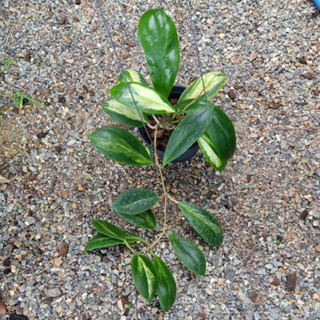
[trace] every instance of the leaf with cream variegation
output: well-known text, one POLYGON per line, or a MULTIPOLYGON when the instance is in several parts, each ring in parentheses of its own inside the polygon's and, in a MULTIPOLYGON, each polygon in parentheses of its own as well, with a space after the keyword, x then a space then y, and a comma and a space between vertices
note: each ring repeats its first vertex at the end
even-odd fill
POLYGON ((147 83, 142 74, 138 71, 130 69, 130 70, 123 71, 120 75, 119 74, 118 81, 121 83, 132 83, 130 82, 140 83, 144 85, 147 85, 147 83))
POLYGON ((102 106, 103 110, 115 121, 133 127, 143 127, 143 124, 148 122, 148 120, 146 116, 142 113, 139 114, 137 110, 133 108, 127 106, 121 103, 114 99, 110 99, 103 103, 102 106))
POLYGON ((135 254, 132 260, 131 264, 131 268, 133 280, 135 285, 137 289, 147 302, 150 302, 155 295, 157 291, 158 285, 157 275, 156 270, 153 263, 150 259, 145 256, 141 254, 135 254))
POLYGON ((208 136, 215 151, 221 159, 228 160, 232 157, 235 151, 236 147, 236 135, 234 127, 232 122, 224 111, 217 106, 214 111, 213 118, 211 123, 208 128, 206 132, 208 136))
POLYGON ((95 230, 97 230, 99 233, 111 238, 120 240, 124 242, 137 242, 144 241, 142 238, 134 234, 125 231, 112 224, 107 221, 103 220, 92 220, 92 224, 95 230))
POLYGON ((226 75, 221 72, 217 72, 213 71, 203 75, 201 78, 199 78, 190 84, 182 94, 179 99, 178 105, 186 100, 191 100, 206 94, 206 99, 208 100, 214 97, 221 89, 224 85, 226 81, 226 75), (202 86, 204 82, 204 87, 202 86))
POLYGON ((138 36, 141 44, 144 50, 145 55, 150 72, 151 78, 155 89, 166 97, 168 97, 175 81, 179 66, 180 56, 179 41, 175 24, 169 16, 161 9, 151 9, 144 13, 140 19, 138 27, 138 36))
POLYGON ((161 94, 155 90, 144 85, 137 83, 120 83, 110 89, 111 96, 121 103, 126 105, 132 108, 137 108, 141 113, 152 114, 169 114, 175 112, 170 102, 161 94))
POLYGON ((218 156, 210 139, 206 133, 200 137, 197 141, 199 147, 206 159, 209 163, 215 170, 220 171, 224 169, 227 164, 228 160, 223 159, 218 156))

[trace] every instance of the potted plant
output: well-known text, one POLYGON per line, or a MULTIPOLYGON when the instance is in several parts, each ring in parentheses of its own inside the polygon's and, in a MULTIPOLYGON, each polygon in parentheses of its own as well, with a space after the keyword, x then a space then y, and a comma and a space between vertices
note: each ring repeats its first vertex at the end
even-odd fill
POLYGON ((174 234, 167 224, 168 208, 169 201, 176 204, 195 230, 207 244, 218 247, 223 243, 223 233, 220 222, 208 211, 192 203, 178 200, 168 193, 163 171, 165 166, 182 156, 197 143, 210 165, 216 170, 222 170, 234 153, 236 145, 236 137, 233 124, 224 111, 209 101, 219 92, 227 79, 222 72, 209 72, 193 82, 186 88, 174 87, 180 60, 180 53, 178 37, 174 21, 161 9, 153 9, 145 12, 139 21, 138 36, 144 51, 152 82, 151 88, 140 72, 133 70, 121 72, 116 85, 109 90, 112 97, 101 106, 112 119, 127 126, 140 128, 142 134, 146 135, 147 145, 143 144, 138 138, 129 131, 119 127, 107 126, 97 129, 88 137, 97 150, 107 157, 122 164, 135 166, 156 165, 162 185, 162 192, 160 196, 152 190, 141 188, 130 189, 123 192, 116 198, 112 208, 119 216, 137 227, 152 230, 157 229, 157 218, 152 208, 160 201, 163 207, 162 226, 159 231, 160 233, 151 244, 138 235, 127 232, 105 220, 93 220, 92 225, 98 233, 87 244, 85 250, 89 251, 117 245, 125 245, 133 254, 131 265, 133 281, 140 294, 149 302, 154 296, 158 296, 162 308, 165 312, 170 309, 176 299, 176 285, 173 274, 163 260, 154 253, 153 249, 164 236, 168 237, 174 251, 186 268, 195 273, 204 275, 206 267, 205 257, 195 243, 188 239, 174 234), (138 252, 137 242, 144 245, 138 252), (162 152, 162 164, 157 152, 162 152))

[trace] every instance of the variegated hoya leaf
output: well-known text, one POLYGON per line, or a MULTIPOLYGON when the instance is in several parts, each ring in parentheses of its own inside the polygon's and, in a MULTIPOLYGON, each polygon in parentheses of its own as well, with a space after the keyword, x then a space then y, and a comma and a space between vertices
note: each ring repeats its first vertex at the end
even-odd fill
POLYGON ((123 230, 108 222, 103 220, 92 220, 92 224, 93 226, 99 233, 111 238, 120 240, 124 242, 137 242, 142 241, 144 240, 140 237, 134 234, 132 234, 123 230))
POLYGON ((148 121, 147 116, 142 113, 139 114, 137 110, 135 108, 129 107, 121 103, 114 99, 110 99, 101 105, 103 109, 113 120, 126 125, 134 127, 142 127, 143 123, 147 123, 148 121))
POLYGON ((216 107, 214 111, 213 118, 211 123, 208 128, 206 132, 216 153, 218 154, 221 159, 228 160, 232 157, 235 151, 236 147, 236 135, 234 127, 232 122, 224 111, 220 108, 216 107))
POLYGON ((154 265, 150 259, 143 255, 139 254, 135 254, 132 260, 131 265, 131 269, 134 283, 137 289, 147 302, 150 302, 155 295, 157 291, 158 286, 157 275, 154 265))
POLYGON ((128 85, 125 83, 120 83, 110 89, 111 96, 121 103, 131 107, 132 108, 138 108, 140 112, 148 114, 168 114, 176 112, 172 107, 171 103, 161 94, 155 90, 144 85, 137 83, 129 83, 128 85), (132 98, 131 93, 133 94, 134 102, 132 98), (130 85, 130 90, 128 89, 130 85))
POLYGON ((218 171, 222 171, 225 167, 227 164, 228 160, 223 159, 218 156, 215 151, 212 143, 210 139, 207 134, 203 134, 197 141, 201 151, 209 163, 214 169, 218 171))
POLYGON ((108 247, 117 245, 121 244, 125 244, 126 243, 122 240, 111 238, 102 234, 98 234, 91 239, 90 240, 85 247, 85 251, 89 251, 97 249, 102 249, 108 247))
POLYGON ((139 21, 138 32, 138 36, 141 44, 144 50, 145 55, 154 87, 157 91, 161 93, 167 98, 170 93, 175 81, 179 66, 180 58, 179 40, 175 24, 169 16, 161 9, 152 9, 145 12, 139 21))
POLYGON ((135 166, 140 165, 145 165, 152 164, 153 162, 151 151, 146 147, 132 134, 123 129, 116 127, 106 126, 96 130, 91 134, 88 137, 91 142, 97 150, 107 157, 113 160, 121 163, 135 166))
POLYGON ((189 85, 184 91, 180 97, 178 105, 186 100, 191 100, 203 95, 206 93, 207 100, 213 98, 220 90, 224 85, 226 81, 226 75, 220 72, 210 72, 203 75, 203 77, 196 80, 189 85), (205 91, 204 93, 203 86, 204 81, 205 91))
POLYGON ((139 71, 133 70, 129 70, 122 72, 118 78, 118 81, 121 83, 129 83, 133 82, 138 83, 145 85, 147 85, 147 83, 143 76, 139 71))

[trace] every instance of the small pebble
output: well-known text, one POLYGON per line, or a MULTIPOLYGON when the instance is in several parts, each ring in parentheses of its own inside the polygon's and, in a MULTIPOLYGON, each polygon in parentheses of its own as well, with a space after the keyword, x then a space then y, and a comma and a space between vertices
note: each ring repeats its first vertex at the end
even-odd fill
POLYGON ((57 288, 53 288, 51 289, 50 289, 46 291, 46 295, 51 298, 55 298, 61 295, 61 291, 57 288))

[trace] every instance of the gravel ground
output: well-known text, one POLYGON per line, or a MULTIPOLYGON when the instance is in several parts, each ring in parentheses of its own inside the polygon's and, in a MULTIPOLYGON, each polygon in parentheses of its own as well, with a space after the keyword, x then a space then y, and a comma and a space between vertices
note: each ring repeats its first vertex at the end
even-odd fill
MULTIPOLYGON (((147 305, 133 287, 129 267, 130 253, 120 247, 106 251, 103 256, 83 253, 84 246, 93 233, 90 224, 91 218, 108 219, 130 230, 110 209, 110 204, 121 191, 131 186, 147 186, 159 190, 159 180, 154 169, 125 167, 108 160, 93 150, 86 136, 98 127, 111 123, 100 107, 120 71, 113 52, 110 48, 96 6, 89 1, 1 0, 0 5, 0 44, 2 61, 12 59, 15 64, 0 69, 0 83, 0 319, 20 319, 186 319, 320 319, 320 239, 319 235, 320 159, 319 127, 320 117, 320 16, 312 2, 307 0, 213 1, 195 1, 193 15, 204 72, 219 69, 227 74, 228 82, 217 100, 235 122, 238 138, 238 151, 224 172, 217 173, 209 169, 199 154, 188 163, 168 166, 165 171, 169 187, 177 198, 195 201, 220 217, 225 233, 225 242, 219 250, 207 247, 186 224, 176 207, 170 207, 170 226, 177 234, 187 234, 202 247, 208 260, 206 277, 195 277, 183 268, 164 241, 155 249, 172 267, 179 287, 177 301, 168 314, 161 313, 157 300, 147 305), (11 93, 24 92, 47 106, 25 105, 19 110, 13 107, 7 95, 11 93), (14 314, 26 316, 14 318, 14 314)), ((146 8, 160 6, 157 2, 132 0, 103 6, 118 48, 118 53, 126 68, 137 68, 148 73, 135 34, 138 18, 146 8)), ((177 82, 187 84, 199 75, 188 19, 188 11, 185 1, 161 1, 162 5, 173 17, 177 24, 181 41, 182 55, 181 68, 177 82)))

